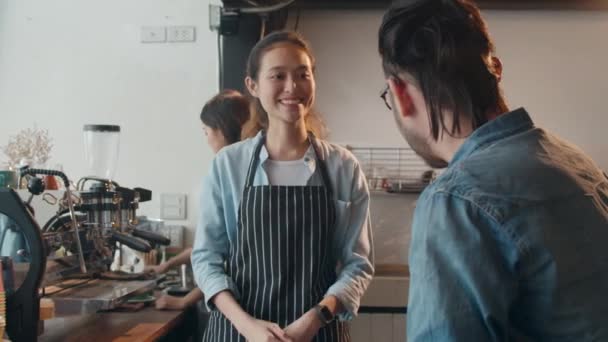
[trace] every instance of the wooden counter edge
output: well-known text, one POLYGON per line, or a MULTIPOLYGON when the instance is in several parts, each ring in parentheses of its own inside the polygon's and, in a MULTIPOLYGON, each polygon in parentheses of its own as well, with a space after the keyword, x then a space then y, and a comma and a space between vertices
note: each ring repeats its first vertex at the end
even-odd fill
POLYGON ((410 275, 409 270, 409 266, 404 264, 375 264, 375 270, 374 277, 408 277, 408 279, 410 275))

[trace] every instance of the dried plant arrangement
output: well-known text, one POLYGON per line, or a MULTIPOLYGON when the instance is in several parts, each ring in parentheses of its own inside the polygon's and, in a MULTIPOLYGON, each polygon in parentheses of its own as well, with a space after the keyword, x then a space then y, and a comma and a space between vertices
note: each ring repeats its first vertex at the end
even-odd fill
POLYGON ((4 166, 13 170, 25 163, 31 166, 42 166, 49 160, 52 147, 52 138, 49 137, 48 130, 39 129, 35 127, 22 130, 16 135, 10 137, 7 145, 0 147, 7 157, 7 160, 4 166))

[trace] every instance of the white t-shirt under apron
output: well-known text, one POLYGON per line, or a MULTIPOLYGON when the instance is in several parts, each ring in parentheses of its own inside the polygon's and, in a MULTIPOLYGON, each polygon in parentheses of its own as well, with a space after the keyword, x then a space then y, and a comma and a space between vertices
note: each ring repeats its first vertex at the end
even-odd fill
POLYGON ((310 158, 314 156, 314 151, 311 146, 302 158, 296 160, 286 161, 281 161, 268 159, 264 162, 263 167, 268 177, 268 180, 271 185, 296 186, 305 186, 313 173, 309 163, 316 161, 310 158))

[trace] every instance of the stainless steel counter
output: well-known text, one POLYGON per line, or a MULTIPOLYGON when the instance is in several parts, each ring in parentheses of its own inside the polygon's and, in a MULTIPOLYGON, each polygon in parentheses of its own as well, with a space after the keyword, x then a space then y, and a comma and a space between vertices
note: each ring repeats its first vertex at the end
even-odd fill
POLYGON ((371 193, 370 210, 374 237, 375 257, 375 262, 379 265, 395 265, 406 266, 407 264, 411 234, 411 224, 416 200, 420 194, 414 193, 400 194, 374 191, 371 193))
POLYGON ((45 297, 53 301, 55 308, 55 315, 58 317, 63 316, 89 314, 102 310, 109 310, 124 302, 127 297, 154 289, 156 285, 156 280, 127 281, 94 279, 86 280, 74 279, 44 288, 47 294, 45 297))

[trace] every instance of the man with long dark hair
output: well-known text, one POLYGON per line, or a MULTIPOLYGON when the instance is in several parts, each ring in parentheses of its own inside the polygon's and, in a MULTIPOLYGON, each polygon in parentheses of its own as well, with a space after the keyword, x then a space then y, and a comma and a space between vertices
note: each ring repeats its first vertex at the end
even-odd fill
POLYGON ((379 32, 379 50, 388 84, 382 96, 394 113, 397 126, 412 148, 433 167, 447 167, 442 175, 421 194, 415 211, 409 261, 411 272, 407 328, 409 341, 431 340, 436 341, 454 340, 465 341, 509 340, 515 337, 526 337, 535 340, 593 341, 608 340, 608 268, 608 180, 595 163, 575 146, 535 126, 525 109, 508 110, 499 86, 503 67, 494 54, 494 47, 478 8, 468 0, 395 1, 384 17, 379 32))

